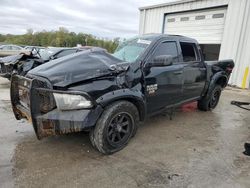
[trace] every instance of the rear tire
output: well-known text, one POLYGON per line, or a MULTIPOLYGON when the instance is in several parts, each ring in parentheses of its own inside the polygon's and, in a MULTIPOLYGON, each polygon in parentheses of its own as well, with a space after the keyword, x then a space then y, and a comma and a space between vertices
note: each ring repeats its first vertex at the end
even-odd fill
POLYGON ((139 114, 136 106, 131 103, 127 101, 118 101, 108 106, 107 106, 100 118, 98 120, 95 128, 90 131, 90 140, 93 146, 99 151, 104 154, 111 154, 116 152, 124 148, 128 143, 130 139, 136 132, 139 121, 139 114))
POLYGON ((208 111, 214 109, 217 105, 219 101, 222 89, 223 88, 219 85, 215 85, 211 92, 210 92, 205 96, 201 98, 198 102, 198 109, 204 111, 208 111))

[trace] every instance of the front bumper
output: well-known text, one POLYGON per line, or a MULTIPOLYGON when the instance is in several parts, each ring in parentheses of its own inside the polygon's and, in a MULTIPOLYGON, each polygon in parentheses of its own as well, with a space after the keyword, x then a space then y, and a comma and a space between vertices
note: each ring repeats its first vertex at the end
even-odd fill
MULTIPOLYGON (((24 118, 32 122, 34 129, 38 139, 40 139, 44 137, 82 131, 94 126, 95 126, 97 120, 103 111, 103 109, 100 105, 96 105, 90 109, 75 110, 67 111, 61 111, 57 109, 54 101, 53 92, 58 92, 57 90, 53 90, 49 82, 42 78, 35 78, 31 79, 13 74, 11 82, 11 99, 13 111, 15 115, 16 119, 22 119, 24 118)), ((59 91, 63 92, 67 93, 67 91, 59 91)))

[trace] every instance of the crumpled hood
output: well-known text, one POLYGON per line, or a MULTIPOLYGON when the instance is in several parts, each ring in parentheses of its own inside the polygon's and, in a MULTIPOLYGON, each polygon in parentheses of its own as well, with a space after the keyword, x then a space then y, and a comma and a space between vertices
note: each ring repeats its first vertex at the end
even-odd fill
POLYGON ((17 55, 13 55, 1 58, 0 61, 0 63, 4 63, 4 65, 8 65, 17 63, 24 55, 25 54, 19 54, 17 55))
POLYGON ((33 76, 31 75, 39 76, 47 78, 51 82, 53 86, 64 87, 68 86, 68 85, 87 80, 94 78, 100 77, 115 72, 123 70, 127 70, 129 63, 125 63, 109 54, 104 50, 97 49, 99 50, 88 50, 74 54, 69 55, 49 62, 29 71, 27 76, 33 76))

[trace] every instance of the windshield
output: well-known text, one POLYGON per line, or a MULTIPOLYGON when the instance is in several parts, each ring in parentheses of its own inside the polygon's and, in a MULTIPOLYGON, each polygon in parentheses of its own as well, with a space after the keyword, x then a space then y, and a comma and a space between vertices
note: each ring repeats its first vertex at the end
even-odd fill
POLYGON ((49 60, 51 56, 58 52, 60 50, 57 48, 49 48, 45 49, 40 49, 39 52, 40 55, 43 60, 49 60))
POLYGON ((136 61, 136 60, 143 52, 149 45, 151 42, 152 41, 148 40, 142 38, 136 37, 137 38, 133 38, 122 43, 118 46, 116 50, 112 55, 119 59, 123 61, 129 62, 131 63, 136 61))

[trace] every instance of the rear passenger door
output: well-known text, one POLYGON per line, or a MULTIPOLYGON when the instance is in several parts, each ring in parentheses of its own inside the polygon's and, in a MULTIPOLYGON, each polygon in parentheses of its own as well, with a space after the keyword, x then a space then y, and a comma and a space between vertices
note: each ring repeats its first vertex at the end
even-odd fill
POLYGON ((156 67, 145 68, 144 71, 146 88, 146 96, 148 113, 152 113, 166 106, 172 105, 179 101, 182 96, 182 66, 179 61, 180 51, 176 42, 174 41, 163 41, 158 44, 153 53, 149 57, 146 63, 153 63, 154 58, 163 55, 169 55, 173 56, 174 60, 172 65, 168 66, 156 67))
POLYGON ((184 82, 183 89, 183 100, 189 100, 200 97, 205 85, 206 75, 206 69, 203 61, 200 54, 200 50, 196 43, 186 42, 180 42, 180 45, 182 53, 183 74, 183 84, 184 82))

